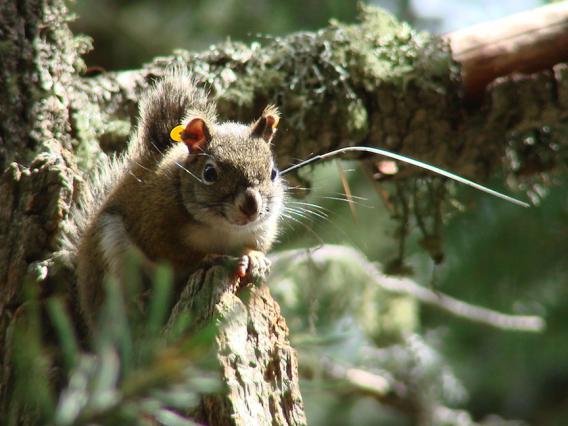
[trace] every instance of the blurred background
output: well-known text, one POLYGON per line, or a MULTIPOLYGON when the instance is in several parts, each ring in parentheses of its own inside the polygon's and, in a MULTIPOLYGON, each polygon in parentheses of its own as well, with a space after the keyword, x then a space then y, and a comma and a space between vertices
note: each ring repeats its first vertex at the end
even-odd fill
MULTIPOLYGON (((358 0, 290 0, 284 3, 273 0, 250 0, 245 2, 236 0, 171 0, 164 2, 145 0, 123 0, 119 2, 108 0, 75 0, 70 5, 79 18, 72 26, 75 31, 90 35, 94 39, 95 49, 85 58, 89 66, 99 66, 109 70, 134 68, 158 55, 166 55, 176 48, 199 51, 205 49, 210 45, 228 39, 243 41, 252 40, 259 34, 282 35, 296 31, 307 31, 320 29, 332 19, 348 22, 356 21, 358 0)), ((478 23, 536 7, 546 2, 542 0, 470 0, 462 3, 449 0, 382 0, 365 2, 386 9, 401 19, 411 23, 414 28, 440 34, 478 23)))
MULTIPOLYGON (((540 204, 536 208, 522 209, 465 189, 459 189, 458 198, 475 207, 450 217, 442 230, 445 261, 437 267, 422 247, 416 226, 411 228, 407 242, 405 262, 411 277, 419 283, 474 304, 510 313, 543 315, 548 325, 543 333, 506 332, 460 319, 436 309, 405 300, 403 312, 381 311, 381 294, 372 294, 373 305, 367 306, 358 298, 367 292, 365 277, 340 265, 331 278, 320 279, 330 288, 313 287, 294 288, 298 281, 307 282, 312 273, 308 268, 294 272, 274 270, 274 291, 290 323, 292 341, 302 354, 318 352, 346 364, 387 373, 413 386, 421 398, 470 413, 472 419, 485 424, 501 424, 498 419, 513 419, 511 424, 568 425, 568 277, 568 181, 566 174, 555 176, 553 185, 534 193, 540 204)), ((137 68, 157 55, 167 55, 177 48, 199 51, 227 39, 249 42, 260 37, 322 28, 332 19, 355 23, 358 2, 347 0, 251 0, 171 0, 167 2, 145 1, 78 0, 70 5, 79 18, 72 25, 74 32, 92 36, 95 48, 85 58, 88 66, 112 70, 137 68)), ((314 189, 304 201, 306 210, 300 224, 291 220, 285 224, 282 240, 275 251, 337 243, 357 248, 369 259, 385 265, 394 260, 398 249, 396 221, 356 163, 343 163, 356 201, 355 217, 346 203, 341 201, 343 191, 336 163, 318 167, 310 176, 314 189)), ((387 9, 416 28, 440 34, 542 5, 538 0, 389 0, 369 2, 387 9)), ((343 392, 341 385, 328 382, 317 374, 302 383, 309 424, 334 425, 413 424, 412 416, 367 397, 343 392)), ((493 182, 484 182, 507 192, 498 176, 493 182)))

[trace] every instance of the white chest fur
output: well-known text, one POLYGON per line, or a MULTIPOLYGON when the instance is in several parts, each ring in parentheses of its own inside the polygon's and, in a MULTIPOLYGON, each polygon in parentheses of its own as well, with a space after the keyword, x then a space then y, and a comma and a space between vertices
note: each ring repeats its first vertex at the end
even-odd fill
POLYGON ((185 244, 194 249, 209 254, 225 254, 238 256, 242 254, 245 249, 253 249, 262 250, 263 246, 270 245, 275 236, 276 224, 276 220, 267 220, 258 225, 252 224, 245 226, 240 226, 224 224, 217 226, 205 225, 188 227, 182 231, 185 244))

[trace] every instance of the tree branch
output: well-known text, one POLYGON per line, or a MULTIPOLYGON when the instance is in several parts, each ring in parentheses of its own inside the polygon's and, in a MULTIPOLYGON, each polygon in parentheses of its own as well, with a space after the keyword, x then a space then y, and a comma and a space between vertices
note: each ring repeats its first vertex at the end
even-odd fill
POLYGON ((374 9, 364 7, 360 25, 334 24, 315 33, 299 33, 250 45, 230 42, 215 46, 206 52, 197 54, 179 50, 171 57, 159 58, 141 70, 107 74, 75 80, 72 108, 77 138, 81 144, 95 146, 97 138, 116 142, 115 148, 124 143, 135 116, 137 94, 147 86, 150 79, 163 73, 164 68, 176 64, 187 64, 195 75, 210 86, 223 117, 249 121, 268 103, 278 103, 284 116, 275 149, 280 167, 341 147, 360 144, 390 149, 454 171, 470 178, 479 180, 500 170, 511 174, 520 169, 538 173, 541 168, 524 166, 535 159, 524 149, 511 147, 510 136, 518 132, 545 126, 560 126, 568 117, 568 66, 562 63, 535 74, 527 75, 512 74, 497 80, 488 90, 484 103, 473 109, 460 95, 463 89, 459 70, 447 45, 438 38, 414 32, 407 26, 374 9), (513 150, 518 163, 514 168, 503 167, 506 152, 513 150), (84 118, 87 111, 92 120, 84 118))
POLYGON ((463 84, 467 97, 479 99, 487 85, 498 77, 517 72, 530 73, 551 68, 558 63, 568 61, 568 2, 557 2, 540 8, 516 14, 494 21, 484 23, 450 33, 446 37, 451 46, 454 58, 462 67, 463 84))
POLYGON ((509 331, 542 332, 545 327, 545 322, 541 317, 504 314, 493 310, 469 304, 437 291, 433 291, 417 284, 410 279, 393 277, 385 275, 375 264, 371 263, 355 250, 349 247, 328 245, 312 250, 299 249, 282 252, 272 256, 273 262, 277 264, 284 261, 290 268, 299 263, 308 261, 313 262, 330 262, 335 258, 348 259, 362 270, 366 272, 376 285, 389 292, 411 295, 421 302, 435 307, 458 317, 495 328, 509 331))

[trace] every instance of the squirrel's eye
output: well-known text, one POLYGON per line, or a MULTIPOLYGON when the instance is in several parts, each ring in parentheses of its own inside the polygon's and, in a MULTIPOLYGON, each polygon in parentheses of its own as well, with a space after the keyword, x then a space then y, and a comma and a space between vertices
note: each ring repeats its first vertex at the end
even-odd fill
POLYGON ((277 169, 275 168, 273 168, 271 172, 271 180, 273 181, 277 178, 279 173, 277 169))
POLYGON ((213 164, 207 163, 203 169, 202 175, 202 179, 205 184, 212 184, 216 181, 218 180, 218 172, 216 168, 213 164))

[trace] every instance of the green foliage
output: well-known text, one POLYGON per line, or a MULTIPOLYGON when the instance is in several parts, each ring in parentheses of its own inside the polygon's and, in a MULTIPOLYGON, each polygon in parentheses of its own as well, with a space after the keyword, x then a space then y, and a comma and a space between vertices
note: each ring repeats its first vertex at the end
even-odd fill
POLYGON ((143 315, 138 306, 124 301, 140 300, 140 283, 137 264, 132 261, 126 282, 130 284, 125 296, 116 282, 107 281, 107 299, 102 309, 89 349, 79 341, 64 303, 56 296, 46 300, 47 315, 60 349, 54 348, 39 319, 41 303, 30 296, 21 315, 15 322, 11 336, 12 346, 12 363, 14 367, 13 394, 7 424, 16 424, 24 418, 33 419, 32 424, 74 425, 107 424, 154 424, 153 419, 164 425, 194 425, 187 417, 188 409, 198 406, 202 394, 217 391, 219 387, 218 376, 211 352, 216 329, 212 324, 188 334, 188 317, 181 316, 165 330, 171 308, 172 276, 170 269, 163 266, 157 268, 147 315, 143 315), (60 386, 56 398, 54 384, 60 386))
POLYGON ((11 343, 10 362, 13 368, 13 374, 10 385, 12 391, 6 413, 6 425, 17 425, 23 419, 35 419, 39 424, 44 423, 53 415, 55 403, 55 397, 50 380, 49 367, 52 361, 49 350, 42 345, 42 330, 40 316, 40 305, 35 294, 28 295, 29 299, 22 307, 18 319, 14 322, 12 328, 8 334, 8 339, 11 343))
POLYGON ((75 367, 79 354, 79 347, 70 318, 66 314, 65 307, 61 299, 54 297, 47 301, 47 310, 54 327, 60 343, 64 369, 67 374, 75 367))
POLYGON ((349 258, 333 257, 317 262, 308 257, 300 264, 286 257, 274 262, 271 278, 271 289, 283 306, 292 334, 292 340, 302 339, 307 332, 312 338, 348 339, 355 335, 362 335, 379 346, 401 341, 404 337, 417 331, 418 321, 417 303, 411 296, 390 294, 377 286, 367 272, 349 258))
POLYGON ((473 303, 500 309, 512 310, 518 313, 539 312, 547 319, 547 331, 541 335, 512 334, 508 335, 488 330, 479 330, 461 322, 450 322, 432 312, 427 312, 425 324, 438 327, 442 325, 449 330, 443 346, 449 362, 458 369, 465 385, 476 398, 472 400, 472 410, 479 413, 491 411, 529 419, 533 424, 542 424, 546 410, 555 410, 553 424, 563 424, 568 417, 563 400, 564 391, 560 390, 568 380, 568 351, 566 331, 566 283, 568 279, 566 260, 568 253, 568 212, 565 195, 568 188, 568 182, 565 177, 552 187, 536 208, 524 210, 478 198, 479 208, 456 218, 446 226, 447 260, 440 272, 440 287, 473 303), (482 368, 478 367, 480 358, 484 360, 482 368))

